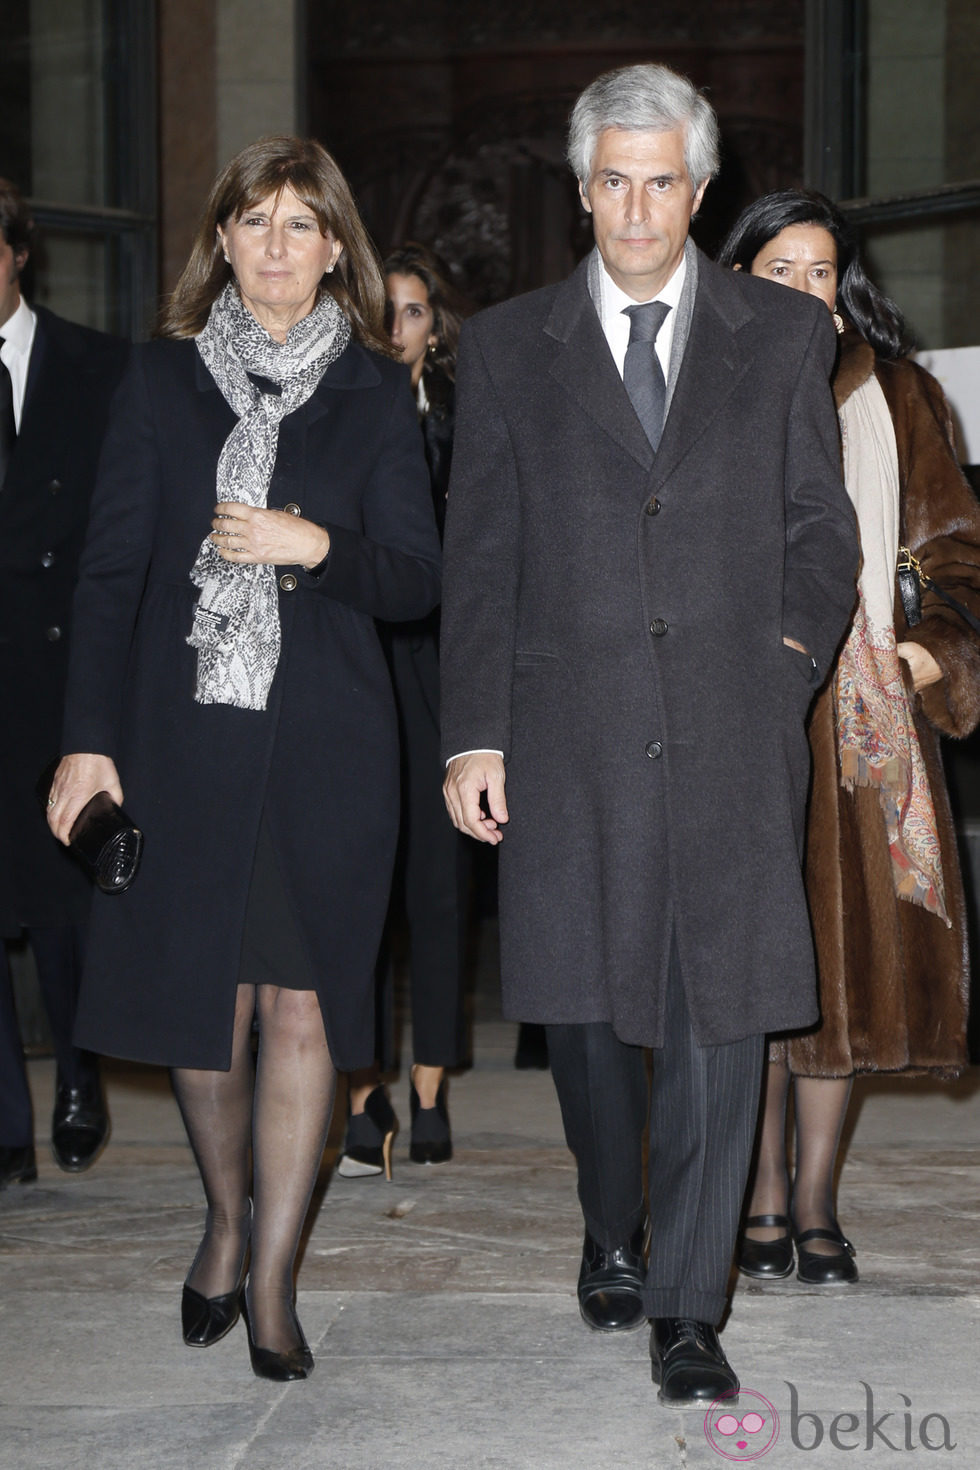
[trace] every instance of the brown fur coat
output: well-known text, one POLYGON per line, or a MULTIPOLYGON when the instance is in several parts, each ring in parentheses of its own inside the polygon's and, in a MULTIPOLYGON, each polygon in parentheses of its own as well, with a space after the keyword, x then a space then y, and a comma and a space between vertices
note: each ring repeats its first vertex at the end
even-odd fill
MULTIPOLYGON (((939 736, 966 737, 980 721, 980 642, 961 617, 932 594, 923 595, 923 622, 909 630, 896 590, 895 623, 898 640, 915 640, 929 651, 943 670, 943 679, 912 696, 915 721, 935 805, 951 929, 927 910, 896 898, 882 810, 876 791, 862 787, 848 794, 840 787, 832 691, 826 686, 813 707, 810 730, 813 766, 806 858, 806 877, 818 962, 822 1024, 773 1047, 787 1053, 792 1073, 809 1076, 838 1077, 856 1071, 954 1073, 965 1064, 968 964, 964 898, 953 825, 939 750, 939 736)), ((954 457, 948 406, 936 380, 909 359, 876 362, 872 348, 850 329, 845 335, 833 387, 838 407, 874 372, 882 387, 896 428, 901 493, 900 544, 908 545, 935 581, 980 616, 980 508, 954 457)))

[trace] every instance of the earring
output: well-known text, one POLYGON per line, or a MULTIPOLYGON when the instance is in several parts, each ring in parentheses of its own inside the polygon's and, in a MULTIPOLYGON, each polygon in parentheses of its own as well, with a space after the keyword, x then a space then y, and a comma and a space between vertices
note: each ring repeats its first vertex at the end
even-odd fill
POLYGON ((832 315, 835 328, 838 335, 843 335, 845 328, 845 324, 843 319, 838 310, 833 310, 832 315))

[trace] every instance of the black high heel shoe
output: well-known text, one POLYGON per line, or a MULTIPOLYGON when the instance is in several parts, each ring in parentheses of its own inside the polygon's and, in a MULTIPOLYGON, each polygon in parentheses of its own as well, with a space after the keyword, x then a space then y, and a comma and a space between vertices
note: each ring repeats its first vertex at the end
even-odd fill
POLYGON ((241 1311, 246 1327, 251 1365, 254 1374, 259 1377, 278 1382, 303 1380, 309 1377, 314 1367, 314 1359, 294 1313, 294 1320, 300 1341, 297 1347, 283 1353, 257 1346, 254 1340, 245 1289, 241 1295, 241 1311))
POLYGON ((772 1240, 762 1241, 749 1238, 740 1230, 736 1243, 735 1262, 740 1272, 749 1277, 762 1280, 787 1278, 792 1272, 794 1263, 793 1244, 788 1217, 778 1214, 765 1214, 746 1218, 744 1225, 745 1229, 757 1227, 783 1227, 785 1233, 772 1240))
POLYGON ((344 1178, 364 1177, 384 1173, 388 1181, 392 1179, 391 1148, 397 1128, 397 1121, 392 1106, 383 1086, 379 1085, 368 1095, 363 1113, 349 1115, 343 1152, 336 1170, 344 1178))
POLYGON ((207 1347, 219 1341, 228 1334, 237 1323, 242 1307, 242 1281, 233 1291, 213 1298, 207 1298, 185 1284, 182 1291, 181 1308, 183 1339, 188 1346, 207 1347))
POLYGON ((434 1107, 422 1109, 414 1081, 410 1082, 411 1139, 410 1156, 412 1161, 422 1164, 442 1163, 452 1158, 452 1144, 446 1099, 446 1083, 444 1077, 440 1082, 434 1107))
POLYGON ((182 1290, 181 1311, 183 1340, 188 1346, 208 1347, 224 1338, 236 1324, 241 1313, 250 1239, 246 1236, 238 1285, 231 1291, 208 1299, 185 1283, 182 1290))

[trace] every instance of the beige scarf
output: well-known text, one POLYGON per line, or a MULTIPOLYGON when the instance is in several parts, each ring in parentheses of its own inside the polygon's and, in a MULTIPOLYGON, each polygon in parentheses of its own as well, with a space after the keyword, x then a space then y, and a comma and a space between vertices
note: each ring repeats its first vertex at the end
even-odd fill
POLYGON ((834 690, 841 783, 847 790, 866 785, 878 790, 884 814, 897 896, 937 914, 949 926, 946 910, 940 847, 934 806, 896 645, 894 625, 894 583, 899 537, 900 485, 894 426, 881 387, 873 375, 847 398, 839 411, 843 448, 844 480, 858 518, 863 556, 858 586, 858 607, 835 673, 834 690))

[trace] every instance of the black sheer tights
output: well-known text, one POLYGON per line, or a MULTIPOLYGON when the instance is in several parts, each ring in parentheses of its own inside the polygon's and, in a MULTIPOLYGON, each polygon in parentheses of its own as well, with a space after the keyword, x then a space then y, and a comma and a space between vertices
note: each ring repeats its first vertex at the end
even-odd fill
MULTIPOLYGON (((762 1123, 757 1160, 750 1186, 750 1198, 745 1215, 790 1214, 799 1232, 815 1228, 830 1228, 835 1224, 834 1177, 839 1143, 851 1089, 852 1078, 793 1077, 796 1148, 796 1159, 791 1202, 786 1140, 786 1118, 790 1076, 786 1062, 771 1062, 767 1064, 762 1123)), ((751 1227, 746 1232, 751 1239, 770 1240, 783 1233, 780 1227, 751 1227)), ((817 1254, 833 1254, 838 1248, 832 1242, 808 1241, 805 1248, 817 1254)))
POLYGON ((330 1058, 316 993, 263 985, 238 988, 230 1071, 172 1070, 174 1090, 202 1178, 208 1207, 205 1234, 186 1283, 207 1298, 233 1290, 239 1281, 246 1249, 251 1245, 247 1298, 255 1344, 280 1354, 300 1345, 301 1335, 294 1311, 294 1260, 325 1143, 335 1089, 335 1071, 330 1058), (257 1007, 259 1026, 258 1059, 253 1069, 251 1038, 252 1015, 257 1007), (249 1150, 252 1154, 253 1206, 249 1208, 249 1150))

